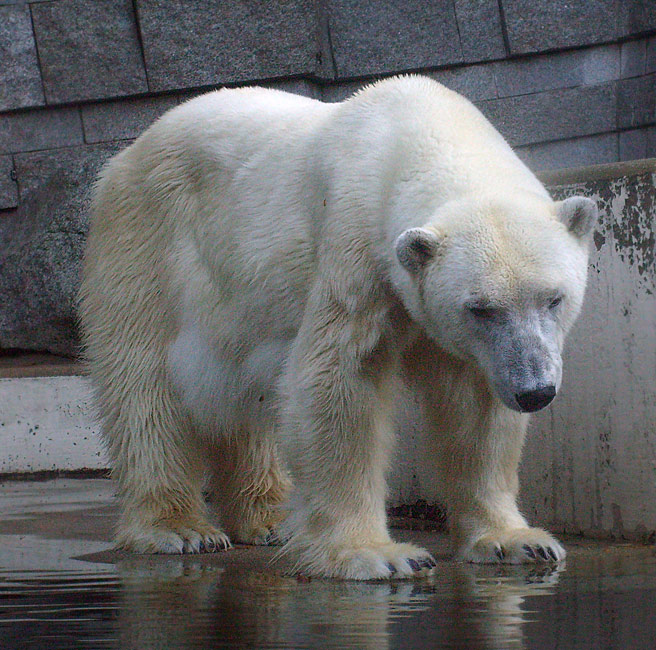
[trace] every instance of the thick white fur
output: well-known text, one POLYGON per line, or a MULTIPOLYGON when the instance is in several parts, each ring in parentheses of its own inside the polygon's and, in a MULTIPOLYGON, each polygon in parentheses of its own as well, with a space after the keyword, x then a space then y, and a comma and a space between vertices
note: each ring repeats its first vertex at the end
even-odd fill
POLYGON ((211 92, 170 111, 104 169, 97 185, 81 297, 81 318, 107 446, 118 483, 122 512, 118 528, 118 543, 141 552, 182 552, 227 544, 227 534, 238 541, 259 542, 279 519, 290 482, 277 457, 281 447, 295 483, 295 495, 285 529, 302 568, 319 575, 361 579, 403 577, 429 569, 425 550, 391 541, 385 524, 385 472, 393 442, 391 426, 397 383, 404 374, 423 398, 434 431, 436 468, 444 477, 458 555, 471 561, 532 561, 523 548, 542 545, 561 559, 565 552, 547 532, 529 528, 515 505, 517 470, 527 417, 506 407, 492 386, 504 391, 503 354, 492 355, 461 315, 464 293, 488 291, 518 310, 543 288, 571 291, 557 325, 557 348, 578 312, 585 284, 586 246, 568 228, 542 186, 481 114, 468 101, 427 78, 405 77, 377 83, 341 104, 326 104, 277 91, 257 88, 211 92), (394 250, 398 236, 415 226, 435 233, 437 246, 430 268, 419 277, 401 266, 394 250), (211 525, 201 494, 208 474, 222 526, 211 525))

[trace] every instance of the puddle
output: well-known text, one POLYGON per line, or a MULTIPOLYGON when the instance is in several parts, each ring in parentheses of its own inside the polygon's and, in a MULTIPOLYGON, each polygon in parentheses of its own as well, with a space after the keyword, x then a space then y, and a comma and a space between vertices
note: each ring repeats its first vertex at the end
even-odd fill
MULTIPOLYGON (((440 560, 435 576, 413 582, 363 583, 299 579, 286 575, 271 563, 274 549, 238 548, 225 554, 198 556, 141 556, 109 552, 108 532, 113 516, 109 489, 102 486, 102 499, 90 486, 89 498, 76 494, 77 509, 71 510, 64 499, 39 497, 40 508, 34 507, 32 492, 14 510, 3 510, 3 495, 0 489, 0 529, 0 649, 5 650, 73 650, 77 649, 170 650, 193 648, 288 649, 408 649, 644 650, 656 647, 656 548, 566 540, 569 552, 567 566, 558 571, 531 568, 465 565, 449 561, 443 536, 395 531, 395 536, 425 544, 440 560)), ((10 500, 18 505, 20 500, 15 493, 10 500)))
POLYGON ((121 650, 203 648, 319 648, 330 649, 357 648, 453 648, 471 650, 480 648, 575 649, 654 648, 656 589, 652 562, 650 586, 639 586, 645 577, 616 571, 606 576, 590 575, 586 578, 578 572, 538 572, 517 568, 470 567, 449 563, 440 567, 436 576, 413 583, 363 584, 316 580, 305 582, 289 577, 253 572, 237 572, 181 557, 144 568, 140 558, 123 560, 106 571, 0 571, 0 646, 8 650, 39 649, 109 648, 121 650))

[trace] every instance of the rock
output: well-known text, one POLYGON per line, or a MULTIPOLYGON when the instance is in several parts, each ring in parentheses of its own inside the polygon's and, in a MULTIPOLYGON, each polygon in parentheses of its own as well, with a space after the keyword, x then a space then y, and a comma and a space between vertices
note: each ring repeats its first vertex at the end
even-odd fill
POLYGON ((17 209, 5 215, 0 224, 0 348, 15 348, 75 356, 79 350, 76 324, 75 305, 79 282, 80 267, 88 225, 87 214, 89 191, 102 164, 123 145, 106 145, 68 148, 54 151, 19 154, 14 157, 20 188, 20 201, 17 209))

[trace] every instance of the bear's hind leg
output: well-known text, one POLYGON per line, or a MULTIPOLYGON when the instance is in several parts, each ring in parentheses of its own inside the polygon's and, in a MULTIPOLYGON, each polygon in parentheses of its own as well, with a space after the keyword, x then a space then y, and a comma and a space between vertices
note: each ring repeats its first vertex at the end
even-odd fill
POLYGON ((117 546, 142 553, 192 553, 227 549, 231 545, 228 536, 218 527, 210 523, 202 494, 205 465, 196 443, 196 437, 189 420, 183 413, 164 379, 161 383, 147 382, 131 387, 131 392, 120 396, 110 395, 107 389, 101 396, 101 404, 105 404, 103 428, 106 445, 112 461, 113 475, 117 482, 120 512, 116 530, 117 546), (110 399, 115 408, 107 407, 110 399))
POLYGON ((212 479, 212 500, 219 510, 222 523, 233 541, 248 544, 274 544, 278 542, 278 526, 285 516, 283 505, 291 487, 291 481, 278 459, 276 445, 271 439, 257 437, 244 432, 223 441, 214 451, 211 467, 212 479))

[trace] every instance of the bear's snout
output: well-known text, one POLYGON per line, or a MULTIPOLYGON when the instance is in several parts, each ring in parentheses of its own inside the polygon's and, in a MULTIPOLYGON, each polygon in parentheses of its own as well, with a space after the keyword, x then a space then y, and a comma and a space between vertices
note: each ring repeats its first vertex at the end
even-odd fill
POLYGON ((554 398, 556 394, 556 389, 555 385, 548 385, 548 386, 535 390, 515 394, 515 399, 520 408, 524 412, 535 412, 547 406, 554 398))

